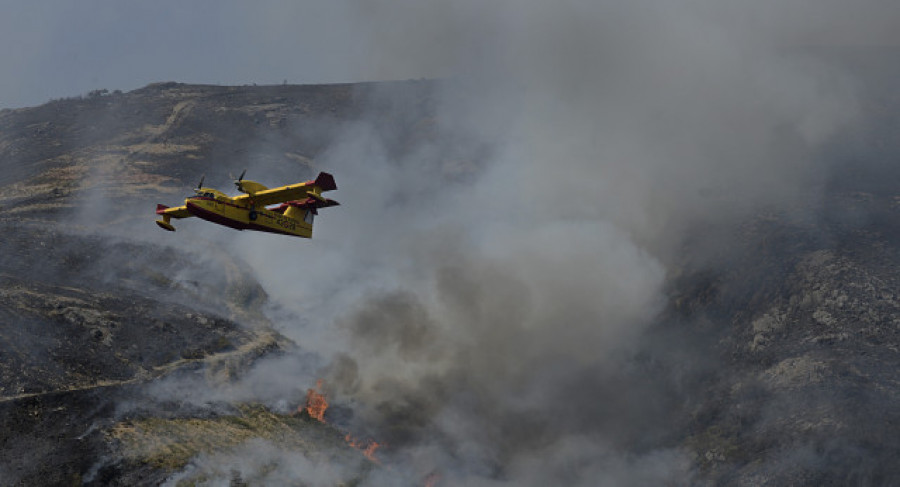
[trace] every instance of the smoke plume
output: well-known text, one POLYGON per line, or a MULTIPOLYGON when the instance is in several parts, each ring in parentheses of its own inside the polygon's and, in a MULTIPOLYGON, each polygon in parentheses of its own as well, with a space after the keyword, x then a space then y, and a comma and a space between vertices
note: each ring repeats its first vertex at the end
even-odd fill
MULTIPOLYGON (((817 151, 855 118, 854 80, 798 50, 809 44, 870 42, 890 35, 880 28, 869 32, 837 2, 793 2, 789 8, 773 2, 511 2, 376 0, 354 4, 360 31, 369 36, 368 67, 390 77, 442 76, 435 93, 431 135, 403 145, 398 121, 415 119, 417 107, 404 102, 402 90, 386 88, 374 97, 393 117, 370 116, 336 128, 334 142, 315 162, 336 175, 342 207, 321 212, 314 240, 308 244, 241 234, 233 249, 254 266, 274 305, 272 313, 281 331, 328 363, 321 371, 334 401, 350 405, 354 413, 344 421, 383 440, 396 470, 372 473, 367 482, 392 486, 398 477, 420 480, 436 470, 451 485, 638 485, 691 482, 689 459, 670 436, 679 403, 687 394, 677 378, 689 343, 651 343, 645 332, 659 323, 666 280, 692 229, 773 208, 801 214, 818 201, 825 171, 817 151)), ((895 8, 869 1, 873 18, 890 16, 895 8)))

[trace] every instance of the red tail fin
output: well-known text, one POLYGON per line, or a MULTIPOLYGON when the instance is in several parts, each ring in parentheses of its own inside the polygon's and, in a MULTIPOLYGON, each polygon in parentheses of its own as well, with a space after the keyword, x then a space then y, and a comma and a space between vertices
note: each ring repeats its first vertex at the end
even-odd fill
POLYGON ((322 191, 329 191, 337 189, 336 183, 333 176, 331 174, 324 172, 320 172, 314 182, 315 185, 321 188, 322 191))

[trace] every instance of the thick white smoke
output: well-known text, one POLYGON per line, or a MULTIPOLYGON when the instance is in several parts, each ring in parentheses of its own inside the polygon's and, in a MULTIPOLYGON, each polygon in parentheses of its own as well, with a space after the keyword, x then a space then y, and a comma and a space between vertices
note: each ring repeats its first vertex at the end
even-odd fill
MULTIPOLYGON (((786 210, 814 203, 822 171, 814 159, 819 146, 854 118, 853 82, 799 52, 797 44, 816 40, 814 26, 827 25, 848 37, 857 29, 840 21, 846 7, 797 2, 794 8, 734 1, 631 2, 431 1, 376 0, 359 3, 359 26, 371 35, 370 60, 388 76, 404 73, 448 76, 436 94, 435 136, 398 149, 390 123, 370 116, 343 128, 335 143, 316 163, 336 175, 342 207, 323 211, 310 245, 263 236, 241 236, 234 249, 257 268, 262 283, 279 307, 279 327, 304 349, 317 351, 332 363, 323 372, 335 400, 354 405, 353 427, 369 429, 392 445, 395 459, 408 459, 413 476, 437 469, 455 485, 640 484, 690 480, 686 459, 675 445, 660 440, 666 398, 655 388, 664 376, 648 379, 629 370, 630 357, 665 303, 666 268, 694 226, 743 217, 764 207, 786 210), (805 24, 807 10, 817 13, 812 27, 805 24)), ((408 113, 399 96, 386 90, 382 100, 397 114, 408 113)))

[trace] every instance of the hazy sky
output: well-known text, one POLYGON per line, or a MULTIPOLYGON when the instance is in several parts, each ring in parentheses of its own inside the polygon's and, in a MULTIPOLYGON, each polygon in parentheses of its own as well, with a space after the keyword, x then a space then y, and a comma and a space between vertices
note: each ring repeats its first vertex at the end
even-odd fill
MULTIPOLYGON (((156 81, 222 84, 320 83, 446 75, 453 67, 435 72, 434 66, 404 66, 400 63, 383 63, 386 49, 415 49, 415 40, 432 31, 428 25, 410 25, 403 21, 412 11, 427 8, 453 15, 453 2, 432 1, 284 0, 241 1, 237 0, 159 0, 151 2, 103 0, 44 0, 40 1, 0 0, 0 108, 38 105, 51 99, 82 94, 94 89, 131 90, 156 81), (397 22, 385 23, 384 19, 397 18, 397 22)), ((718 10, 739 10, 732 17, 738 24, 756 21, 769 26, 784 23, 804 26, 790 42, 818 44, 898 44, 898 2, 883 0, 852 2, 825 0, 820 2, 763 0, 758 2, 723 2, 718 10)), ((486 4, 486 14, 502 3, 506 12, 515 11, 516 2, 504 1, 486 4)), ((431 35, 456 37, 468 34, 434 29, 431 35)), ((477 11, 470 20, 473 25, 480 21, 477 11)), ((477 54, 477 45, 473 49, 462 55, 477 54)), ((687 6, 699 2, 679 2, 687 6)))
POLYGON ((358 60, 365 58, 365 44, 350 26, 347 3, 341 1, 303 2, 273 1, 252 2, 232 1, 181 1, 165 0, 145 2, 47 0, 38 2, 0 0, 0 107, 16 107, 40 104, 54 98, 78 95, 99 88, 130 90, 157 81, 222 84, 320 83, 358 80, 366 76, 358 60))

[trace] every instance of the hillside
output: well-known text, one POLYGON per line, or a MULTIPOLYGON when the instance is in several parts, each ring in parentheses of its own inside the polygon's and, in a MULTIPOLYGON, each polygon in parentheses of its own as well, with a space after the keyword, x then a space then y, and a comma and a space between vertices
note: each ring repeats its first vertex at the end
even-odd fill
MULTIPOLYGON (((193 456, 185 453, 148 463, 117 444, 122 423, 181 417, 248 417, 230 405, 224 412, 187 410, 177 403, 156 404, 140 391, 156 378, 202 371, 211 381, 228 381, 260 357, 278 353, 294 345, 274 330, 261 311, 267 297, 246 265, 215 246, 199 251, 188 246, 161 245, 134 237, 130 229, 151 222, 157 200, 179 201, 204 173, 222 176, 245 169, 250 151, 257 169, 275 160, 299 181, 313 174, 312 161, 329 140, 323 128, 355 118, 367 103, 366 86, 214 87, 163 83, 124 94, 95 93, 87 97, 53 101, 44 106, 0 112, 0 203, 2 234, 0 265, 0 335, 0 406, 4 411, 4 431, 0 440, 0 473, 6 485, 89 483, 129 485, 161 482, 193 456), (137 410, 117 410, 117 403, 149 401, 137 410)), ((303 439, 305 424, 286 415, 279 418, 303 439)), ((266 435, 250 418, 242 439, 266 435)))
MULTIPOLYGON (((420 170, 437 186, 468 183, 488 157, 463 128, 435 124, 436 82, 412 81, 358 85, 226 87, 160 83, 127 93, 104 93, 0 112, 0 404, 0 476, 6 485, 128 485, 278 482, 284 465, 293 465, 296 485, 361 485, 394 471, 366 459, 343 438, 357 403, 335 404, 326 424, 297 412, 311 383, 297 383, 280 407, 264 398, 222 398, 202 404, 158 394, 155 387, 169 378, 196 378, 225 388, 249 374, 259 361, 309 352, 272 322, 277 312, 255 269, 214 239, 188 241, 205 222, 185 222, 168 242, 152 223, 155 202, 177 203, 204 174, 227 185, 226 175, 244 170, 274 180, 302 180, 315 176, 329 149, 359 120, 371 121, 389 160, 425 160, 420 170), (327 476, 315 462, 342 466, 327 476), (248 467, 250 450, 267 460, 248 467), (438 155, 420 155, 424 140, 438 155)), ((462 472, 502 482, 529 468, 509 458, 527 458, 569 432, 600 437, 625 459, 648 459, 657 451, 678 452, 676 484, 893 485, 900 476, 900 382, 896 368, 900 360, 900 174, 900 105, 879 77, 863 98, 864 119, 822 151, 828 173, 819 206, 798 209, 760 209, 744 220, 694 227, 679 253, 667 261, 665 304, 636 346, 613 368, 587 367, 546 389, 561 392, 552 417, 534 415, 526 393, 513 415, 488 403, 492 393, 465 377, 426 375, 420 393, 484 414, 487 436, 501 444, 482 468, 465 469, 468 447, 435 430, 447 417, 434 414, 400 383, 379 384, 398 399, 372 406, 388 418, 370 428, 398 452, 428 434, 462 472), (591 386, 605 392, 602 402, 582 391, 591 386), (577 418, 594 417, 587 432, 577 418)), ((384 328, 358 334, 381 354, 408 357, 425 350, 441 360, 440 346, 426 347, 433 331, 361 306, 360 319, 384 328)), ((571 466, 611 455, 586 448, 560 460, 573 485, 590 481, 599 471, 571 466)), ((415 485, 432 485, 439 477, 424 462, 403 479, 415 485)), ((383 298, 400 315, 428 322, 415 303, 383 298)), ((398 183, 387 200, 393 204, 430 188, 403 188, 398 183)), ((505 280, 489 274, 485 281, 462 287, 474 294, 505 280)), ((337 381, 345 371, 339 363, 322 369, 337 381)), ((350 370, 366 369, 365 357, 356 357, 350 370)), ((576 358, 554 364, 566 372, 576 358)))

